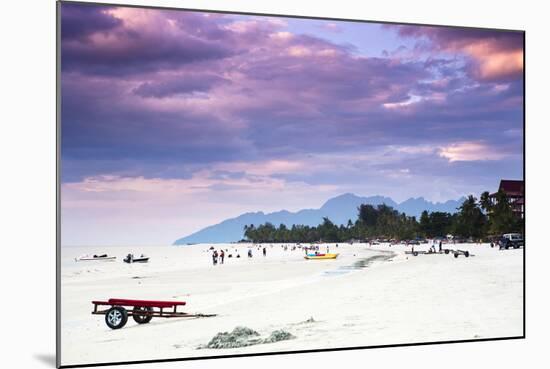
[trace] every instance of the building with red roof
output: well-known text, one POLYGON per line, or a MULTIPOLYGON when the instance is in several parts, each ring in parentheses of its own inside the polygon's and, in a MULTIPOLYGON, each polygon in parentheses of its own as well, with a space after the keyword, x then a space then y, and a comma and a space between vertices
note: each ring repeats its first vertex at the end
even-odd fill
MULTIPOLYGON (((504 192, 508 201, 511 206, 514 213, 518 216, 522 218, 524 217, 525 197, 525 186, 523 180, 501 180, 498 191, 504 192)), ((495 204, 496 198, 497 193, 490 194, 490 197, 495 204)))

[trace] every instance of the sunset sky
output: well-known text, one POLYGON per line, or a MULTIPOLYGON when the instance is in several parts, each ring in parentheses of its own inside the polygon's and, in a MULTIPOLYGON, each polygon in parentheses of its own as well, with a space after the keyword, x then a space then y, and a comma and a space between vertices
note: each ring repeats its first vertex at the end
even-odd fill
POLYGON ((248 211, 294 210, 319 207, 330 197, 349 192, 364 196, 383 195, 398 201, 420 196, 436 202, 497 189, 500 178, 522 179, 523 164, 523 34, 515 32, 251 16, 64 3, 61 8, 62 245, 129 245, 168 244, 201 228, 248 211))

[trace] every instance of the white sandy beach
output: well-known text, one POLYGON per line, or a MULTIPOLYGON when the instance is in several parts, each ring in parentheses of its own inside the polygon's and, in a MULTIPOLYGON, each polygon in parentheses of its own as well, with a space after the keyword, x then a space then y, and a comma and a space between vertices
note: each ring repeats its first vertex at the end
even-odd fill
MULTIPOLYGON (((61 359, 63 365, 282 351, 518 336, 523 334, 523 249, 501 251, 486 244, 443 245, 445 247, 469 250, 474 256, 468 258, 442 254, 411 256, 403 252, 411 247, 401 246, 353 244, 330 245, 330 251, 341 254, 336 260, 305 260, 303 250, 286 251, 279 245, 267 246, 267 257, 255 248, 253 259, 245 257, 249 245, 217 244, 216 248, 228 249, 234 256, 236 247, 242 258, 225 258, 225 264, 213 266, 207 245, 142 247, 62 247, 61 290, 61 359), (150 324, 138 325, 130 318, 124 329, 109 330, 102 315, 91 315, 93 300, 103 300, 118 298, 187 301, 184 311, 219 314, 215 317, 195 319, 170 319, 154 318, 150 324), (196 349, 200 345, 206 344, 217 332, 233 330, 238 325, 257 330, 264 338, 274 330, 283 329, 297 337, 291 340, 232 349, 196 349), (85 253, 106 253, 117 256, 117 262, 75 262, 74 258, 85 253), (125 264, 121 259, 129 252, 136 254, 144 253, 151 257, 149 264, 125 264), (393 259, 376 261, 364 268, 352 268, 356 263, 377 255, 389 256, 391 251, 393 259)), ((415 250, 428 249, 427 245, 415 246, 415 250)))

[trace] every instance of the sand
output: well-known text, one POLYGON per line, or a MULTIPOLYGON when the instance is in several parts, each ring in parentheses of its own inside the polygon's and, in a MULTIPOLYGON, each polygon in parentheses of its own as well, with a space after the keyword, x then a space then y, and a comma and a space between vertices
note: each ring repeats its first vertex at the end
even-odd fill
MULTIPOLYGON (((500 251, 486 244, 443 245, 470 251, 474 256, 455 258, 451 255, 406 255, 407 246, 349 244, 330 245, 330 251, 341 254, 336 260, 305 260, 303 250, 284 250, 279 244, 267 245, 267 257, 253 247, 254 258, 245 257, 250 244, 213 246, 242 255, 240 259, 226 257, 225 264, 213 266, 208 245, 140 247, 62 247, 61 322, 61 359, 63 365, 283 351, 519 336, 523 335, 523 249, 500 251), (124 329, 112 330, 106 326, 103 316, 91 315, 93 300, 105 300, 110 298, 170 300, 187 301, 184 311, 219 314, 215 317, 195 319, 167 319, 155 318, 148 324, 138 325, 130 318, 124 329), (237 327, 246 327, 258 332, 263 343, 237 348, 215 349, 202 348, 218 333, 233 331, 237 327), (106 253, 117 256, 117 262, 75 262, 74 258, 85 253, 106 253), (144 253, 151 257, 149 264, 125 264, 121 259, 129 252, 136 254, 144 253), (289 332, 292 338, 272 343, 266 340, 275 331, 289 332)), ((415 246, 415 250, 426 250, 428 245, 415 246)))

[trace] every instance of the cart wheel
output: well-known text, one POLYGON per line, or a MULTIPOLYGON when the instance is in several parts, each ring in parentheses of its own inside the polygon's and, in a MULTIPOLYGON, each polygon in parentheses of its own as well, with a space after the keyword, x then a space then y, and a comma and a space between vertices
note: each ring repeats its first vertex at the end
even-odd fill
POLYGON ((445 254, 448 254, 450 252, 448 251, 450 250, 446 249, 444 250, 445 254))
POLYGON ((122 307, 118 306, 114 306, 107 310, 105 317, 105 321, 108 327, 112 329, 119 329, 123 327, 127 323, 128 317, 127 311, 122 307))
POLYGON ((465 257, 469 257, 470 256, 469 251, 465 251, 464 253, 465 257))
POLYGON ((454 253, 454 257, 457 258, 458 258, 459 254, 460 253, 454 253))
POLYGON ((151 312, 154 310, 150 307, 134 307, 132 316, 135 322, 139 324, 144 324, 148 323, 152 320, 153 316, 151 315, 140 315, 141 312, 151 312))
POLYGON ((413 256, 418 256, 418 252, 416 251, 414 251, 413 254, 413 256))

